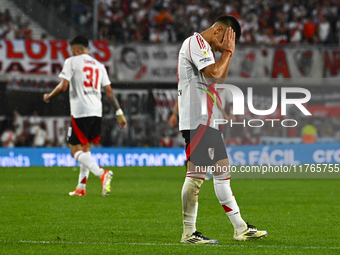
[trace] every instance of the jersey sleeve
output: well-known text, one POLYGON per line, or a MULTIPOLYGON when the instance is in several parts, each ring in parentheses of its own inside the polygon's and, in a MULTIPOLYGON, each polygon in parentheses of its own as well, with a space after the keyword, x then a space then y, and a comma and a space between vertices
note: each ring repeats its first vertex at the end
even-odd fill
POLYGON ((72 60, 73 59, 69 58, 65 60, 63 68, 60 74, 59 73, 59 78, 63 78, 69 81, 70 81, 74 73, 74 71, 72 67, 72 60))
POLYGON ((189 43, 189 50, 190 58, 193 63, 197 68, 199 70, 201 70, 207 66, 208 66, 215 63, 215 59, 210 47, 203 39, 199 34, 196 34, 191 37, 191 39, 189 43))
POLYGON ((104 86, 108 85, 111 85, 111 82, 108 76, 107 70, 106 70, 105 66, 102 66, 102 71, 103 73, 102 80, 101 84, 103 88, 104 86))

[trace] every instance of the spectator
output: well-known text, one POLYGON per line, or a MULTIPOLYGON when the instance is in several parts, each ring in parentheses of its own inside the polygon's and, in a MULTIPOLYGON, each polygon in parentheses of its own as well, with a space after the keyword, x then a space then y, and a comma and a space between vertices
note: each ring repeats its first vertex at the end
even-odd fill
POLYGON ((33 147, 43 147, 47 144, 49 140, 48 139, 46 127, 46 124, 42 122, 41 122, 36 132, 33 142, 33 147))
POLYGON ((15 145, 15 134, 11 125, 8 125, 4 132, 2 133, 1 137, 0 141, 1 140, 3 147, 9 148, 13 148, 15 145))
POLYGON ((319 39, 322 43, 326 43, 329 39, 330 29, 330 24, 325 17, 326 16, 321 16, 321 19, 318 27, 318 31, 319 39))
POLYGON ((314 21, 313 20, 312 16, 310 16, 309 15, 308 20, 304 25, 304 34, 305 42, 310 43, 316 43, 317 41, 316 35, 316 31, 317 27, 314 21))
POLYGON ((35 110, 33 113, 33 114, 29 119, 29 145, 31 146, 33 143, 34 138, 37 132, 42 121, 38 114, 39 113, 35 110))
POLYGON ((23 38, 24 40, 28 40, 32 39, 32 30, 28 27, 30 26, 30 22, 26 22, 23 29, 22 30, 23 38))
POLYGON ((17 110, 14 110, 13 113, 13 125, 15 132, 16 142, 16 146, 25 146, 26 144, 26 136, 24 132, 24 119, 19 113, 17 110))
POLYGON ((293 19, 289 22, 288 26, 289 40, 291 43, 295 45, 301 42, 302 40, 302 32, 303 26, 301 20, 295 15, 293 15, 293 19))
POLYGON ((6 22, 13 22, 13 19, 9 9, 6 9, 4 15, 3 16, 3 20, 6 22))
POLYGON ((9 33, 10 29, 8 25, 6 24, 4 20, 0 20, 0 39, 5 39, 7 34, 9 33))
POLYGON ((161 29, 157 26, 153 28, 150 33, 149 40, 150 42, 155 43, 160 43, 165 41, 165 35, 161 29))

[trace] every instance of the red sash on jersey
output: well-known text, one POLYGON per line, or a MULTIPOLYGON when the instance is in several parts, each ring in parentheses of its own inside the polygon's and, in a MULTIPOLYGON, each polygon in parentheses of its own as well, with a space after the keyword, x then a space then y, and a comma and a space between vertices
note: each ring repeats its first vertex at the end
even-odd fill
MULTIPOLYGON (((208 120, 206 125, 200 125, 198 130, 194 136, 189 143, 186 150, 186 154, 187 160, 188 160, 191 154, 197 146, 199 142, 203 136, 206 130, 207 126, 209 126, 214 104, 214 102, 211 96, 207 93, 207 100, 208 116, 208 120)), ((216 94, 219 100, 221 101, 221 100, 215 89, 215 83, 211 83, 210 85, 207 85, 203 83, 200 83, 207 87, 209 92, 213 95, 216 94)))

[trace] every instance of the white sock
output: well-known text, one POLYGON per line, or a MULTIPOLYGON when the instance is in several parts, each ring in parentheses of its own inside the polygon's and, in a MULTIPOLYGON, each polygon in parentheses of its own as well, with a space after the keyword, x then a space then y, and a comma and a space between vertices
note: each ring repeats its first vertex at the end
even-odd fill
POLYGON ((104 172, 104 170, 98 166, 89 154, 85 153, 82 151, 78 151, 74 154, 74 158, 81 164, 82 164, 92 172, 92 173, 100 178, 101 178, 104 172))
POLYGON ((183 186, 181 196, 182 194, 183 220, 183 238, 191 236, 192 233, 196 231, 196 222, 198 206, 198 196, 200 187, 204 180, 205 174, 196 174, 196 177, 186 177, 183 186))
MULTIPOLYGON (((80 171, 79 175, 78 182, 77 190, 81 190, 86 189, 86 185, 89 175, 90 171, 85 165, 81 164, 80 167, 80 171)), ((91 156, 91 152, 87 152, 85 153, 91 156)))
POLYGON ((241 216, 240 211, 234 196, 233 197, 232 191, 230 185, 230 178, 227 177, 231 175, 228 173, 223 174, 218 176, 214 176, 214 187, 216 195, 220 203, 224 209, 234 227, 234 229, 240 232, 241 232, 247 229, 247 226, 241 216))

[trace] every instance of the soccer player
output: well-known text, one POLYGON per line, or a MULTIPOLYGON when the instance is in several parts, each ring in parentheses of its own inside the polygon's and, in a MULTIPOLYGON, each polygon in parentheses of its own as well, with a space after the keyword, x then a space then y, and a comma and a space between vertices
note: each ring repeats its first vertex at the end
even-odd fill
POLYGON ((196 231, 196 224, 199 190, 204 180, 207 166, 215 166, 214 179, 215 194, 234 227, 234 240, 240 241, 261 238, 267 235, 267 231, 259 231, 253 226, 245 222, 240 215, 240 211, 230 186, 230 171, 226 171, 229 165, 228 159, 223 139, 213 120, 217 118, 218 107, 216 103, 218 97, 214 84, 224 82, 227 76, 233 53, 235 49, 235 40, 240 38, 241 29, 237 20, 232 16, 225 15, 218 18, 212 26, 201 33, 195 33, 184 41, 179 52, 178 65, 178 97, 179 127, 186 142, 187 166, 187 173, 182 190, 183 222, 184 227, 181 242, 188 243, 217 243, 217 240, 207 238, 196 231), (220 60, 216 62, 214 52, 222 52, 220 60), (206 104, 201 101, 205 96, 206 104))
POLYGON ((88 40, 82 36, 78 36, 70 41, 70 47, 73 57, 66 59, 62 70, 59 76, 62 80, 51 93, 44 94, 43 99, 47 104, 53 98, 64 92, 70 87, 69 92, 71 115, 72 122, 68 132, 68 136, 67 140, 70 146, 71 154, 80 164, 80 173, 76 190, 68 194, 71 196, 82 196, 86 195, 86 185, 89 174, 89 171, 100 178, 102 185, 102 195, 105 196, 110 192, 110 185, 113 173, 109 170, 102 170, 91 157, 91 143, 100 143, 102 113, 101 90, 103 88, 111 104, 116 111, 118 125, 122 130, 126 127, 127 123, 122 110, 112 90, 110 81, 105 66, 89 55, 88 50, 88 40))

